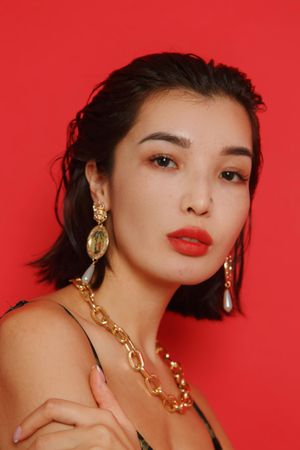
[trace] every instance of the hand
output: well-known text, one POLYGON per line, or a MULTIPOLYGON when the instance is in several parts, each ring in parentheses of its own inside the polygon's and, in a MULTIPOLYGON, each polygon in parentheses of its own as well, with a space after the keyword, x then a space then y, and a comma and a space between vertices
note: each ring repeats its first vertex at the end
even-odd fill
POLYGON ((31 436, 40 428, 52 422, 56 422, 74 426, 74 428, 69 430, 54 432, 39 436, 30 446, 27 450, 87 450, 91 449, 96 450, 133 450, 140 449, 136 431, 134 427, 125 414, 119 405, 113 394, 105 383, 104 375, 98 366, 94 366, 91 371, 90 378, 91 389, 99 408, 92 408, 70 401, 59 399, 49 399, 24 419, 14 434, 14 443, 23 441, 31 436))

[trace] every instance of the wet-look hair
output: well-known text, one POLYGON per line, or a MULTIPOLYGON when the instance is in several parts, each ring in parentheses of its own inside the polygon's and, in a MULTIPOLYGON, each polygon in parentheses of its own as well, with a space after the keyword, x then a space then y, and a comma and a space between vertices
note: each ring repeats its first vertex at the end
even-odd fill
MULTIPOLYGON (((127 134, 135 123, 142 105, 151 95, 179 89, 209 98, 224 96, 234 100, 243 106, 248 115, 252 130, 252 168, 249 183, 250 196, 252 201, 259 177, 262 160, 259 122, 257 116, 258 111, 264 109, 264 102, 246 75, 237 69, 223 64, 216 64, 212 59, 208 62, 195 54, 170 53, 165 52, 143 56, 135 59, 127 65, 111 73, 106 80, 97 85, 92 92, 87 103, 69 124, 66 151, 59 159, 62 173, 55 200, 55 215, 61 227, 60 235, 50 249, 41 257, 28 263, 38 269, 39 280, 54 283, 57 289, 69 285, 69 280, 82 275, 91 262, 86 250, 87 235, 95 224, 92 213, 92 200, 88 183, 85 174, 85 166, 88 160, 95 160, 99 171, 108 176, 112 173, 114 165, 114 152, 117 145, 127 134)), ((224 271, 222 266, 215 274, 205 281, 196 285, 182 285, 174 294, 168 306, 169 310, 175 311, 183 315, 214 320, 220 320, 226 314, 223 308, 224 271)), ((245 249, 249 242, 251 223, 251 206, 249 217, 234 246, 232 296, 235 311, 242 313, 239 296, 243 277, 245 249)), ((97 262, 92 284, 94 290, 101 285, 108 261, 105 255, 97 262)))

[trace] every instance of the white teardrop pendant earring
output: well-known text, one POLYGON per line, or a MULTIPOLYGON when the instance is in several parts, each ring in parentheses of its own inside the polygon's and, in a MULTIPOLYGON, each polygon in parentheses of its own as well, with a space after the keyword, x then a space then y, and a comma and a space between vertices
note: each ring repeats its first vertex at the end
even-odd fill
POLYGON ((103 223, 107 218, 107 214, 105 210, 104 203, 100 202, 102 203, 93 204, 94 220, 98 223, 91 231, 87 239, 87 244, 86 248, 88 254, 92 260, 92 263, 84 273, 81 278, 82 282, 87 285, 89 284, 93 276, 96 262, 104 255, 107 249, 109 242, 109 238, 107 230, 103 224, 103 223))
POLYGON ((225 287, 223 299, 223 306, 224 310, 228 313, 230 313, 233 307, 232 300, 230 292, 230 290, 232 282, 232 269, 233 271, 232 262, 232 258, 230 254, 229 256, 227 256, 224 263, 225 287))

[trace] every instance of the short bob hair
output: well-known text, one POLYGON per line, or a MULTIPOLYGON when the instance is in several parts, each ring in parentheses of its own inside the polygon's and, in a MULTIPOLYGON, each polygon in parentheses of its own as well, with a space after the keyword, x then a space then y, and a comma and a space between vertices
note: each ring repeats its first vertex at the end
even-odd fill
MULTIPOLYGON (((250 80, 238 69, 221 64, 215 64, 213 60, 206 62, 198 55, 164 52, 142 56, 135 59, 127 65, 111 73, 106 80, 97 85, 92 92, 86 105, 69 124, 67 146, 64 155, 60 157, 62 174, 55 201, 55 215, 61 227, 61 233, 51 248, 42 257, 28 263, 38 268, 39 280, 53 282, 57 289, 66 286, 72 278, 80 277, 90 263, 90 259, 86 251, 86 240, 90 231, 95 224, 92 216, 92 200, 87 180, 85 176, 85 166, 88 160, 95 160, 99 171, 108 175, 112 173, 114 162, 114 150, 121 139, 125 137, 136 121, 141 106, 150 95, 176 89, 180 89, 206 97, 223 96, 233 99, 244 107, 248 115, 252 129, 253 152, 252 169, 249 184, 250 197, 252 201, 258 180, 262 161, 259 123, 256 113, 265 106, 262 98, 255 90, 250 80), (63 221, 59 217, 59 201, 63 192, 63 221)), ((224 271, 222 266, 215 274, 202 283, 190 286, 183 285, 178 288, 168 305, 168 309, 186 316, 216 320, 221 320, 226 313, 222 307, 224 287, 224 271)), ((243 275, 245 247, 249 243, 251 207, 249 217, 234 246, 232 292, 234 311, 242 313, 239 296, 243 275)), ((95 289, 101 285, 108 262, 105 255, 97 263, 91 287, 95 289)))

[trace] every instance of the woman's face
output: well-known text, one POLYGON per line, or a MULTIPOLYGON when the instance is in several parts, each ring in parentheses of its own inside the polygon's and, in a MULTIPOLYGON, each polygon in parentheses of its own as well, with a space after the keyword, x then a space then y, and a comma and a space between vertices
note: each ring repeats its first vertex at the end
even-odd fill
POLYGON ((143 105, 134 126, 116 148, 114 168, 108 186, 107 205, 110 211, 107 223, 111 240, 108 253, 108 260, 121 262, 157 281, 178 284, 195 284, 203 281, 215 273, 224 262, 225 258, 230 252, 247 218, 250 202, 248 185, 251 169, 252 138, 250 121, 244 108, 238 103, 226 97, 219 96, 208 98, 178 90, 158 94, 147 99, 143 105), (167 235, 181 229, 176 236, 172 239, 167 235))

